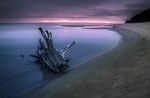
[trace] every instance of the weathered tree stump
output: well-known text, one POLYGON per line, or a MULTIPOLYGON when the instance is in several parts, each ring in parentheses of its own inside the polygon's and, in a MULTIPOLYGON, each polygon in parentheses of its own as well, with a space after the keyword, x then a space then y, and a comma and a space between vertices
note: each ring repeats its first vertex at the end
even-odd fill
POLYGON ((66 70, 68 68, 68 64, 66 63, 70 60, 65 58, 65 54, 75 43, 74 41, 68 45, 62 50, 60 51, 56 50, 53 46, 52 34, 46 30, 45 33, 42 28, 39 28, 40 31, 45 41, 41 41, 43 40, 39 39, 38 47, 37 51, 35 55, 31 55, 32 57, 36 57, 38 60, 39 61, 43 64, 44 64, 54 71, 55 72, 60 72, 66 70))

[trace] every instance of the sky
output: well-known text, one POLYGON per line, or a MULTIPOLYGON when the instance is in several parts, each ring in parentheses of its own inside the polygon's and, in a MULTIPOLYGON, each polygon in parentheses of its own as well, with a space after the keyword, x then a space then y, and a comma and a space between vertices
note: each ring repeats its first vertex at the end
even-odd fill
POLYGON ((0 5, 0 23, 50 23, 54 22, 55 23, 59 22, 70 23, 78 23, 82 22, 93 23, 122 23, 127 19, 128 19, 134 15, 145 9, 150 8, 150 0, 1 0, 0 5))

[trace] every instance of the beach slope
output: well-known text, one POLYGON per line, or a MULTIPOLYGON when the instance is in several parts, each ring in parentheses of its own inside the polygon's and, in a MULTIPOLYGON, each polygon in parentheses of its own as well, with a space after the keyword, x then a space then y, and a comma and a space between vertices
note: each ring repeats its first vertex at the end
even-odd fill
POLYGON ((115 25, 115 27, 111 30, 114 30, 118 32, 118 33, 122 35, 122 39, 117 47, 116 47, 110 51, 102 55, 95 57, 67 74, 63 76, 59 79, 57 81, 47 85, 41 89, 35 92, 31 97, 38 98, 150 98, 150 22, 146 23, 128 24, 119 25, 115 25))

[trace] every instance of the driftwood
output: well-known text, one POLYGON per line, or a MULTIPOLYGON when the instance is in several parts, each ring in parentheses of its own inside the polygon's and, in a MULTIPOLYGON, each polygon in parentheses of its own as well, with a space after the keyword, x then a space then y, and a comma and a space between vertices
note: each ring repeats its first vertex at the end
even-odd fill
POLYGON ((74 41, 68 45, 62 50, 60 51, 56 50, 53 46, 52 34, 46 30, 45 33, 42 28, 39 28, 40 31, 45 41, 41 41, 43 40, 39 39, 38 47, 37 51, 35 55, 31 55, 32 57, 36 57, 38 60, 39 61, 47 66, 55 72, 60 72, 66 70, 68 68, 68 64, 66 63, 70 60, 65 58, 65 54, 75 43, 74 41))

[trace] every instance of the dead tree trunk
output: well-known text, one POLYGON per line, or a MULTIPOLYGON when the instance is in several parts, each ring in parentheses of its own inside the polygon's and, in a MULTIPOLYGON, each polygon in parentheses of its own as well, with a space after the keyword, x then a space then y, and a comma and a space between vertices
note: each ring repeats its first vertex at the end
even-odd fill
POLYGON ((39 39, 38 48, 36 54, 37 55, 31 55, 32 57, 36 57, 39 61, 47 66, 55 72, 60 72, 66 70, 68 67, 67 63, 69 60, 64 57, 66 56, 64 56, 68 49, 69 50, 75 43, 74 41, 70 44, 66 46, 63 50, 59 51, 54 48, 53 45, 52 34, 50 32, 46 31, 44 32, 42 28, 39 28, 40 31, 45 41, 41 41, 41 39, 39 39))

